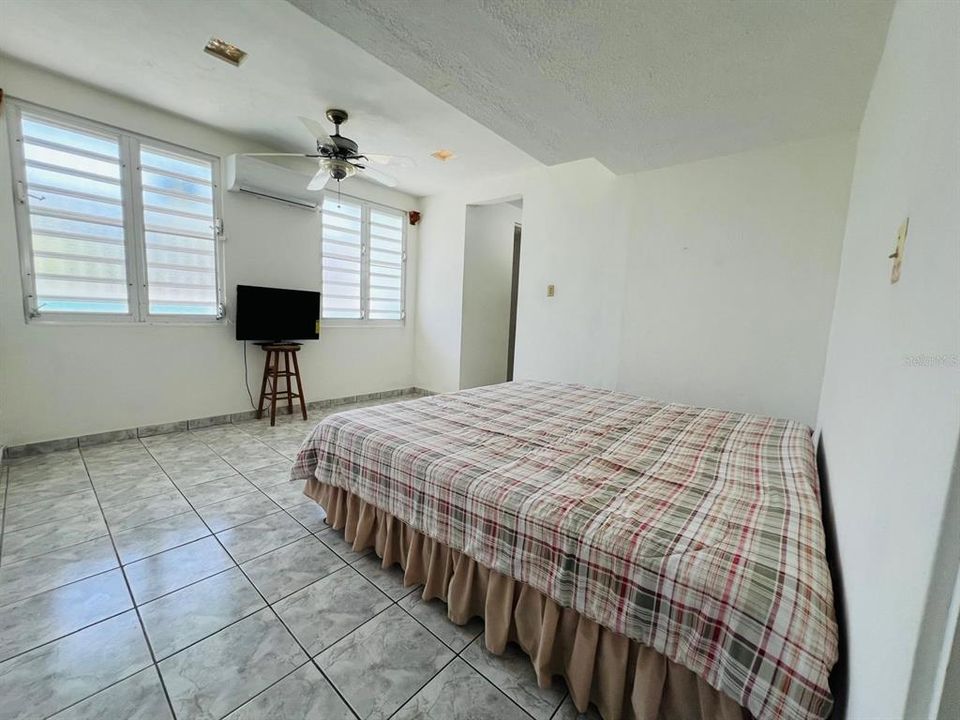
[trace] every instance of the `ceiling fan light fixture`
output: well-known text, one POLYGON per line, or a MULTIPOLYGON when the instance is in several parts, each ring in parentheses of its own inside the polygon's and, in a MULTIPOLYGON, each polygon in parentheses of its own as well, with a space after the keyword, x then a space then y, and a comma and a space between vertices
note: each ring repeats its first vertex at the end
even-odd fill
POLYGON ((216 37, 212 37, 204 47, 205 52, 218 58, 235 66, 239 66, 248 55, 245 51, 234 45, 216 37))
POLYGON ((328 172, 331 178, 338 181, 351 177, 357 173, 358 168, 351 163, 344 160, 332 158, 322 158, 319 162, 320 169, 328 172))
POLYGON ((440 161, 445 162, 456 157, 452 150, 446 149, 440 149, 430 154, 431 156, 440 161))

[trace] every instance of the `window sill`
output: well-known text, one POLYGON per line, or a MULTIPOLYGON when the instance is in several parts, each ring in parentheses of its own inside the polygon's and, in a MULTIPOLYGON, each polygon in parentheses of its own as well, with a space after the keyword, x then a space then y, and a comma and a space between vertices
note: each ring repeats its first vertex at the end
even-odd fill
POLYGON ((227 324, 225 319, 207 319, 189 320, 180 318, 167 320, 152 319, 145 321, 139 321, 124 317, 112 319, 102 318, 61 318, 30 318, 25 320, 26 326, 33 326, 116 327, 168 326, 177 327, 221 327, 227 324))
POLYGON ((325 328, 359 329, 368 328, 395 328, 400 329, 404 328, 406 324, 405 320, 355 320, 329 319, 320 321, 321 334, 325 328))

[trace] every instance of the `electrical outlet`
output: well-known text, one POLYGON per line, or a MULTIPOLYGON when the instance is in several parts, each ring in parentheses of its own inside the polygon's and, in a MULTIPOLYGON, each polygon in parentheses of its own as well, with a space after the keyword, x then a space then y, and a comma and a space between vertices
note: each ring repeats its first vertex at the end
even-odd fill
POLYGON ((893 262, 891 272, 890 283, 894 284, 899 281, 901 273, 901 268, 904 255, 905 241, 907 236, 909 220, 909 216, 903 222, 898 230, 896 250, 888 256, 893 262))
POLYGON ((551 284, 547 284, 547 297, 554 297, 555 295, 555 285, 551 284))

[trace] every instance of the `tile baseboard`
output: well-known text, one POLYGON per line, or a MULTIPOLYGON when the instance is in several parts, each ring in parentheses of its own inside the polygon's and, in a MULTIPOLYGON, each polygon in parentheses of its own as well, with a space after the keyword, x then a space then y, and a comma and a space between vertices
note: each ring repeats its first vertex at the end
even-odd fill
MULTIPOLYGON (((83 447, 87 447, 122 440, 140 438, 250 420, 256 418, 256 410, 218 415, 109 431, 73 437, 43 441, 2 448, 0 458, 9 460, 83 447)), ((308 412, 323 410, 339 406, 375 400, 409 396, 427 396, 435 393, 415 387, 397 389, 314 401, 307 403, 308 412)))

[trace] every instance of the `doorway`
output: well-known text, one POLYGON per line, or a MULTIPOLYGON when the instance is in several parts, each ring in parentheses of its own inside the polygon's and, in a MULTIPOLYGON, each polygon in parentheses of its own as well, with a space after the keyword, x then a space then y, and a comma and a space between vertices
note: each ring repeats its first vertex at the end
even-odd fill
POLYGON ((461 336, 460 389, 500 383, 513 379, 517 324, 517 308, 522 217, 522 198, 466 206, 461 336))
POLYGON ((520 222, 516 222, 514 226, 511 289, 509 320, 508 354, 507 361, 507 381, 512 381, 514 377, 514 367, 516 336, 516 322, 519 282, 519 270, 522 229, 520 222))

